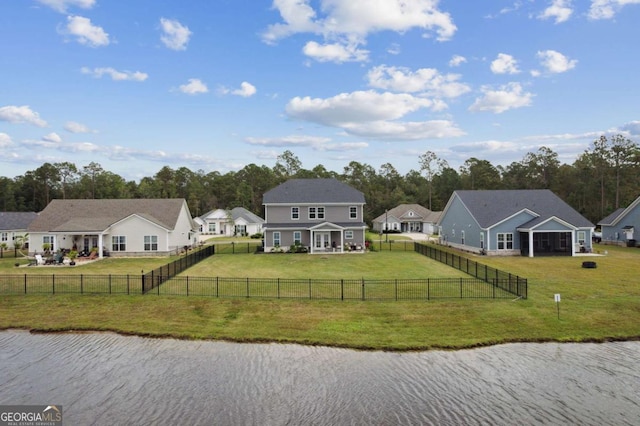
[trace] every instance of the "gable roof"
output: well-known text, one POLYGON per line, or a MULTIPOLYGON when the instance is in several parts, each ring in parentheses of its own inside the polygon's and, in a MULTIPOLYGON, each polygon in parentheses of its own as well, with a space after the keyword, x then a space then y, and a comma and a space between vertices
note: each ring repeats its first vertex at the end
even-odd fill
POLYGON ((551 217, 555 217, 576 227, 593 227, 594 225, 550 190, 542 189, 540 190, 465 190, 455 191, 445 209, 446 211, 454 197, 458 197, 482 228, 488 228, 524 210, 528 210, 538 216, 527 224, 532 226, 536 223, 540 223, 551 217))
POLYGON ((184 199, 67 199, 65 200, 52 200, 47 206, 31 224, 28 228, 29 232, 102 232, 115 223, 132 215, 138 215, 168 230, 174 230, 182 208, 187 206, 184 199))
POLYGON ((0 230, 26 230, 31 223, 39 215, 34 212, 0 212, 0 230))
POLYGON ((387 215, 394 217, 400 220, 404 218, 419 219, 423 222, 429 222, 436 223, 442 212, 434 212, 418 204, 400 204, 377 217, 372 222, 385 222, 387 215), (418 216, 407 216, 412 211, 418 216))
POLYGON ((326 179, 291 179, 266 192, 263 196, 263 204, 304 204, 311 203, 315 204, 322 203, 342 203, 365 204, 365 198, 363 193, 348 185, 333 178, 326 179))
POLYGON ((615 225, 626 216, 635 208, 640 204, 640 196, 634 200, 627 208, 620 208, 615 211, 600 221, 599 220, 598 225, 603 225, 608 226, 615 225))
POLYGON ((260 224, 265 222, 265 220, 251 212, 245 208, 241 207, 236 207, 231 210, 231 215, 235 223, 238 219, 242 219, 249 223, 256 223, 260 224))

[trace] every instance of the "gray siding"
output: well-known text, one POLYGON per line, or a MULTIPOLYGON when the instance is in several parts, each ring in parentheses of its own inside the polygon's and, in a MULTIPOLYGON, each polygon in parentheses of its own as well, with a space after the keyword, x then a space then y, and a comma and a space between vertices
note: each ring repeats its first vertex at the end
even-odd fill
POLYGON ((452 201, 446 213, 441 219, 440 223, 441 235, 441 241, 459 245, 462 244, 462 231, 464 231, 465 242, 464 246, 476 248, 480 249, 480 236, 481 230, 477 223, 469 212, 457 196, 450 201, 452 201))

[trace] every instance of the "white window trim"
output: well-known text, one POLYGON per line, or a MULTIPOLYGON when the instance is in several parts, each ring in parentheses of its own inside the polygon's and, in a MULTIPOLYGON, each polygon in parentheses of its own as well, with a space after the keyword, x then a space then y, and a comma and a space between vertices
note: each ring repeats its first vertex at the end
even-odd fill
POLYGON ((510 233, 507 232, 503 233, 497 233, 496 239, 497 243, 496 248, 497 246, 497 250, 513 250, 513 246, 514 242, 513 233, 510 233), (503 244, 503 248, 499 248, 501 243, 503 244), (501 236, 503 237, 502 242, 501 240, 501 236), (508 247, 510 243, 511 247, 508 247))
POLYGON ((291 209, 291 220, 299 220, 300 216, 300 207, 294 206, 292 206, 291 209), (297 217, 294 217, 294 209, 296 209, 296 211, 297 217))
POLYGON ((357 220, 358 218, 358 207, 356 206, 349 206, 349 218, 352 220, 357 220), (353 215, 352 213, 352 208, 354 211, 353 215))
POLYGON ((278 247, 281 246, 281 242, 282 242, 281 238, 281 234, 280 231, 274 231, 272 236, 273 244, 274 247, 278 247), (278 241, 277 243, 275 242, 278 241))
POLYGON ((158 251, 158 236, 156 235, 145 235, 143 238, 143 250, 146 251, 158 251), (155 245, 155 248, 152 247, 155 245), (147 239, 149 239, 148 243, 147 239), (146 247, 149 246, 149 248, 146 247))
POLYGON ((293 234, 293 240, 294 244, 302 244, 302 232, 300 231, 294 231, 293 234))
POLYGON ((113 235, 112 238, 112 250, 110 251, 117 252, 123 252, 127 250, 126 248, 127 244, 126 237, 125 235, 113 235), (121 250, 119 246, 123 245, 124 249, 121 250), (121 243, 121 238, 123 239, 121 243))
POLYGON ((350 230, 345 230, 344 233, 344 238, 347 239, 353 239, 354 237, 354 231, 350 230))

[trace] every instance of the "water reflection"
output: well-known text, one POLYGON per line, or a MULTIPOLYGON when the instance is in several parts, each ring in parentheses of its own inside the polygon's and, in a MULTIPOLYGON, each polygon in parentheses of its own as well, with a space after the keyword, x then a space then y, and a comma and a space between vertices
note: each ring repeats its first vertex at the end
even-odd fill
POLYGON ((277 344, 243 344, 152 339, 104 334, 33 335, 27 332, 9 331, 0 333, 0 404, 62 404, 68 424, 213 424, 224 425, 249 424, 270 425, 293 424, 441 424, 445 425, 476 424, 605 424, 636 425, 640 423, 640 342, 596 344, 514 344, 454 352, 389 353, 277 344))

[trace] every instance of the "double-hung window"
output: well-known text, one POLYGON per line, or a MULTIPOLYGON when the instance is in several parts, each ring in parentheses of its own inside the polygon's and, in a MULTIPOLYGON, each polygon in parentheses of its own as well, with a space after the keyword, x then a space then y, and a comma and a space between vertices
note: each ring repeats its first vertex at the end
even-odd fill
POLYGON ((54 250, 55 252, 54 241, 54 236, 48 236, 44 235, 42 240, 43 242, 43 246, 46 244, 48 244, 49 250, 53 252, 54 250))
POLYGON ((293 241, 294 245, 301 245, 302 243, 302 235, 301 231, 294 231, 293 236, 293 241))
POLYGON ((291 219, 294 220, 298 220, 300 216, 300 208, 298 207, 291 207, 291 219))
POLYGON ((323 207, 309 207, 308 214, 309 212, 309 219, 324 219, 325 217, 325 208, 323 207))
POLYGON ((500 250, 512 250, 513 248, 513 234, 511 233, 498 233, 497 236, 497 249, 500 250))
POLYGON ((214 222, 210 222, 208 225, 208 232, 213 233, 217 232, 216 231, 216 223, 214 222))
POLYGON ((275 231, 274 233, 273 231, 273 246, 275 247, 279 247, 281 244, 281 234, 279 231, 275 231))
POLYGON ((8 240, 8 232, 4 232, 0 233, 0 242, 7 242, 8 240))
POLYGON ((144 236, 144 250, 147 251, 157 251, 158 249, 158 236, 156 235, 153 235, 149 236, 144 236))
POLYGON ((344 234, 345 239, 353 239, 354 237, 354 232, 351 230, 346 230, 344 234))
POLYGON ((352 219, 357 219, 358 217, 357 211, 357 207, 355 206, 350 206, 349 209, 349 218, 352 219))
POLYGON ((116 235, 112 236, 112 251, 116 252, 117 251, 126 251, 126 236, 119 236, 116 235))

